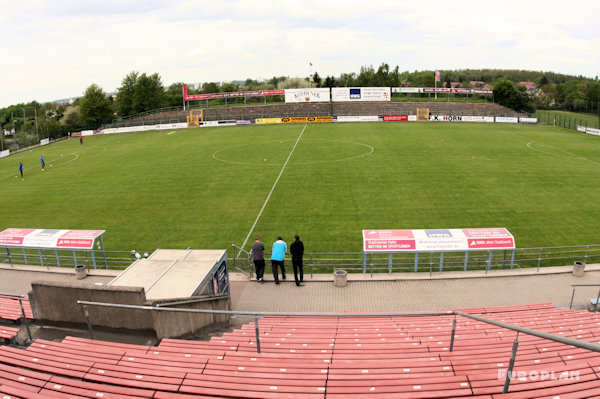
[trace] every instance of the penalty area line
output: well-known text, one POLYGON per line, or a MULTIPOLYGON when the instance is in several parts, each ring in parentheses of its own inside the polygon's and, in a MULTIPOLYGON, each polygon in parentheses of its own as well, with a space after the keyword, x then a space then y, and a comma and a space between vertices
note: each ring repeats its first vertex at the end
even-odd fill
POLYGON ((307 126, 305 124, 293 147, 290 152, 277 177, 260 210, 241 247, 243 249, 248 241, 264 210, 281 177, 299 142, 307 126))

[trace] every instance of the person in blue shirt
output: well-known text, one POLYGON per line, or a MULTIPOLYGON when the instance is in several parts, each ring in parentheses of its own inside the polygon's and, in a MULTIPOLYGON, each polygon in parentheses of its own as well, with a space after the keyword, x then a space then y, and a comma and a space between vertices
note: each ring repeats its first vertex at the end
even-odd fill
POLYGON ((45 163, 44 156, 43 153, 40 158, 41 165, 42 169, 43 172, 45 168, 45 163))
POLYGON ((272 248, 272 253, 271 258, 272 268, 275 284, 279 285, 278 268, 281 268, 282 280, 286 280, 285 268, 284 265, 285 253, 287 249, 287 244, 283 240, 282 236, 278 236, 277 241, 274 242, 272 248))
POLYGON ((24 177, 23 166, 22 162, 19 163, 19 168, 21 176, 22 177, 24 177))

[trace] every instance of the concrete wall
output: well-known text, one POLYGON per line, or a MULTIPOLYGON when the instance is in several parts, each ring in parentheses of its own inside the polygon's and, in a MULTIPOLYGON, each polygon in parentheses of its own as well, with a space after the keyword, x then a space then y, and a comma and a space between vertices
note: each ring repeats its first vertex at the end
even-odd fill
MULTIPOLYGON (((198 331, 214 325, 228 325, 230 319, 229 315, 163 311, 152 311, 154 322, 154 329, 158 338, 177 338, 191 335, 198 331)), ((229 310, 229 295, 217 295, 218 299, 193 303, 189 303, 177 305, 170 305, 167 307, 176 308, 217 310, 229 310)), ((155 301, 150 304, 154 306, 159 303, 165 303, 179 301, 184 301, 203 298, 208 297, 193 297, 155 301)))
MULTIPOLYGON (((76 304, 78 300, 97 302, 114 303, 136 305, 144 305, 146 301, 144 289, 140 287, 119 287, 73 284, 57 282, 38 281, 32 283, 32 290, 29 294, 32 309, 35 319, 42 322, 84 324, 85 319, 81 304, 76 304)), ((123 328, 135 330, 145 330, 153 328, 153 318, 148 312, 140 310, 119 309, 94 306, 89 306, 88 310, 93 324, 111 328, 123 328)))
MULTIPOLYGON (((182 301, 208 297, 195 297, 179 298, 151 301, 147 301, 143 287, 122 287, 87 285, 40 281, 32 283, 32 290, 29 294, 32 311, 37 322, 56 324, 86 324, 82 305, 77 304, 77 300, 95 302, 125 304, 143 306, 153 306, 159 303, 182 301)), ((206 314, 130 309, 122 309, 89 305, 88 310, 91 322, 93 326, 134 330, 154 330, 158 338, 175 338, 191 335, 198 331, 216 324, 224 325, 229 323, 229 315, 206 314)), ((229 295, 219 295, 216 300, 170 306, 171 307, 194 309, 229 310, 229 295)))

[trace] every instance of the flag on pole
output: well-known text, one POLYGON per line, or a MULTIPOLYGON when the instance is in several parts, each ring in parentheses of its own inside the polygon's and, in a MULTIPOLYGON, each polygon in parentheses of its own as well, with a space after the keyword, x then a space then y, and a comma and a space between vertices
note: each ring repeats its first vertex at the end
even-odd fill
POLYGON ((437 71, 436 69, 435 74, 435 82, 441 82, 441 75, 438 69, 437 71))

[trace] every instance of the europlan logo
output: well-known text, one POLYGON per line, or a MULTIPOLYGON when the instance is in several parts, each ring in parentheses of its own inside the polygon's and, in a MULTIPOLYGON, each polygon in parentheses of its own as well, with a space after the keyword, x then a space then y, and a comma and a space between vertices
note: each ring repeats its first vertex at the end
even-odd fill
MULTIPOLYGON (((511 371, 511 380, 528 381, 549 381, 553 380, 572 381, 580 381, 580 371, 567 371, 559 372, 543 370, 538 370, 524 371, 511 371)), ((498 369, 498 380, 506 380, 508 373, 507 369, 498 369)))

